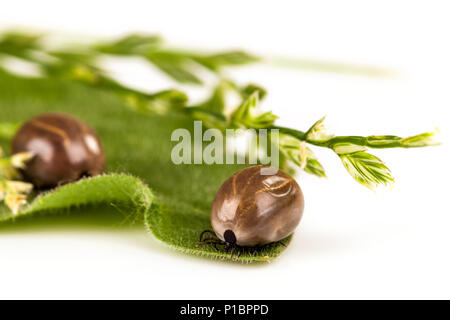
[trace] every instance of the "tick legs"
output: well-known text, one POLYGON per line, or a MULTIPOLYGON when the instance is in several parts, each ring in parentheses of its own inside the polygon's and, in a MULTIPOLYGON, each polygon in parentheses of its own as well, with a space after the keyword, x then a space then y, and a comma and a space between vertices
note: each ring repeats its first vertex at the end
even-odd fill
POLYGON ((217 238, 217 236, 214 231, 210 230, 204 230, 200 235, 200 241, 199 245, 204 246, 208 245, 212 245, 217 251, 220 251, 219 246, 223 246, 223 251, 226 253, 231 253, 230 260, 238 260, 245 251, 256 256, 259 253, 264 249, 271 246, 279 244, 284 247, 288 247, 282 240, 275 243, 271 243, 266 245, 253 247, 241 247, 237 245, 224 242, 217 238))
POLYGON ((223 242, 219 240, 214 232, 210 230, 204 230, 200 235, 200 241, 199 245, 213 245, 216 250, 219 251, 218 247, 216 246, 220 245, 224 245, 224 242, 223 242))
POLYGON ((216 232, 214 232, 211 230, 204 230, 200 235, 200 242, 203 242, 204 241, 203 237, 206 235, 212 235, 213 237, 217 237, 215 233, 216 232))

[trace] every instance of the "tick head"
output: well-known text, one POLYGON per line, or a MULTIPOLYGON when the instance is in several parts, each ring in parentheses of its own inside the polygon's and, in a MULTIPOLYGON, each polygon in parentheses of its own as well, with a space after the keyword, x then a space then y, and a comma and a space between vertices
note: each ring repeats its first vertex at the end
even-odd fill
POLYGON ((233 231, 228 229, 224 233, 224 238, 225 242, 229 245, 235 245, 237 240, 234 232, 233 231))

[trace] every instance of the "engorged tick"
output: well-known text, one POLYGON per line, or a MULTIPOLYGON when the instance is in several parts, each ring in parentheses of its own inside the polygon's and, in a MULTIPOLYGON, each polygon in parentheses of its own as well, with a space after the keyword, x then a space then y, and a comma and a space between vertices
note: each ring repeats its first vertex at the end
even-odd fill
POLYGON ((106 160, 102 146, 95 131, 84 122, 70 115, 62 113, 46 113, 31 119, 22 126, 15 136, 12 143, 12 153, 30 152, 36 156, 29 162, 23 172, 25 177, 38 187, 43 187, 47 188, 74 181, 86 176, 94 176, 103 172, 106 160))
POLYGON ((254 166, 239 171, 223 183, 216 195, 211 210, 211 223, 214 231, 206 230, 200 235, 201 245, 225 245, 225 251, 239 247, 258 247, 281 241, 293 233, 300 222, 304 208, 304 199, 302 191, 294 179, 280 170, 274 175, 261 175, 262 166, 254 166), (213 236, 205 237, 208 233, 213 236))

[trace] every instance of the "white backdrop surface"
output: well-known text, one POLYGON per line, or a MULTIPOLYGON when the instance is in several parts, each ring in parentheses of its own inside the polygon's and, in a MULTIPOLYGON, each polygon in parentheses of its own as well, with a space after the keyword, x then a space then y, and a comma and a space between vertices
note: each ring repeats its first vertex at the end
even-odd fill
MULTIPOLYGON (((385 134, 410 135, 440 127, 442 146, 427 149, 375 151, 391 168, 397 181, 393 189, 371 192, 353 181, 334 154, 325 150, 315 150, 330 176, 326 181, 304 175, 298 178, 305 195, 306 207, 304 218, 292 244, 280 258, 272 264, 252 266, 214 262, 174 252, 144 233, 112 230, 97 231, 32 229, 20 232, 0 234, 0 298, 42 298, 267 299, 338 298, 450 298, 450 209, 448 204, 449 156, 448 150, 450 50, 448 38, 450 4, 445 1, 379 1, 370 3, 361 1, 172 1, 26 1, 16 0, 3 4, 0 13, 0 28, 21 27, 55 32, 65 35, 113 36, 136 31, 162 34, 173 45, 208 49, 243 48, 269 57, 284 56, 380 66, 396 70, 396 78, 384 79, 285 69, 259 65, 229 71, 236 80, 257 82, 270 90, 265 105, 280 116, 282 125, 305 129, 324 114, 335 134, 385 134)), ((131 63, 117 68, 117 73, 142 88, 155 89, 172 85, 165 77, 157 78, 131 63)))

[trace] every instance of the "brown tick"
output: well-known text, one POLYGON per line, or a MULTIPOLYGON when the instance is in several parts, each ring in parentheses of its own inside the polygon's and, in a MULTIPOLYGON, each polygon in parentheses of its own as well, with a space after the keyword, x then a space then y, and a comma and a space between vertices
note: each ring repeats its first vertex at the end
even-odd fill
POLYGON ((23 172, 26 178, 38 187, 47 188, 74 181, 85 176, 94 176, 103 172, 105 165, 105 155, 101 144, 95 131, 82 121, 70 115, 61 113, 46 113, 31 119, 22 126, 15 136, 12 143, 12 153, 27 152, 34 154, 34 158, 27 164, 23 172))
POLYGON ((304 208, 304 199, 302 191, 294 179, 280 170, 274 175, 261 175, 262 166, 255 166, 241 170, 224 182, 217 193, 212 205, 211 216, 211 223, 214 231, 206 230, 201 234, 200 239, 202 245, 225 245, 226 251, 240 247, 259 247, 278 242, 292 234, 301 220, 304 208))

